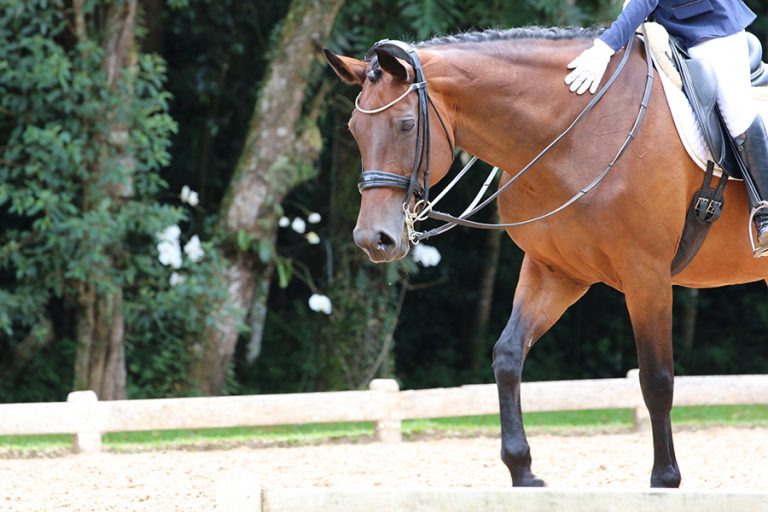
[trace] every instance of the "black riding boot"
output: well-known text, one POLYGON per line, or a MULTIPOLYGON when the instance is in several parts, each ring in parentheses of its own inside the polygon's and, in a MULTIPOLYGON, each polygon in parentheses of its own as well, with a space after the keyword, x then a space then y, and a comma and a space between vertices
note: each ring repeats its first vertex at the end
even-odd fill
MULTIPOLYGON (((750 126, 745 132, 734 139, 743 160, 751 177, 761 201, 768 201, 768 135, 761 116, 757 115, 750 126)), ((755 255, 761 255, 768 250, 768 210, 762 210, 754 219, 757 232, 757 244, 758 250, 755 255)))

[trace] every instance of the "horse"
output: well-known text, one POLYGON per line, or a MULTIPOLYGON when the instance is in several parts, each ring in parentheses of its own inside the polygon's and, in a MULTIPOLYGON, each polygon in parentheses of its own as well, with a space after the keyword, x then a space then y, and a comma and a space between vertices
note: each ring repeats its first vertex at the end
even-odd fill
MULTIPOLYGON (((695 258, 683 271, 673 276, 671 268, 692 196, 701 186, 703 175, 681 144, 659 81, 654 82, 645 118, 631 145, 600 184, 572 205, 542 220, 506 229, 508 236, 525 252, 509 319, 493 349, 492 366, 498 390, 501 430, 501 458, 509 471, 513 486, 543 486, 545 482, 531 471, 531 454, 522 419, 520 389, 524 360, 534 344, 594 283, 604 283, 624 294, 634 334, 642 395, 650 416, 653 444, 652 487, 679 487, 681 475, 675 455, 670 415, 673 400, 672 285, 703 288, 752 282, 768 278, 768 259, 754 259, 749 237, 750 204, 742 183, 729 181, 723 194, 727 206, 695 258)), ((571 93, 563 82, 567 63, 590 45, 599 32, 587 29, 529 27, 499 31, 472 32, 429 40, 414 46, 429 94, 426 141, 429 145, 429 169, 417 169, 423 187, 425 170, 435 184, 448 174, 456 146, 505 171, 500 186, 558 136, 591 99, 571 93)), ((403 189, 413 167, 424 166, 416 151, 419 105, 414 65, 384 46, 363 60, 324 51, 328 64, 344 82, 362 87, 348 125, 359 147, 364 169, 377 169, 400 178, 361 189, 360 208, 353 239, 372 262, 391 262, 409 253, 408 204, 404 208, 403 189)), ((579 125, 497 199, 500 217, 505 224, 535 217, 553 210, 595 178, 631 131, 646 81, 647 56, 634 51, 613 85, 579 125)), ((613 58, 606 76, 614 71, 624 51, 613 58)), ((417 200, 410 194, 410 207, 417 200)))

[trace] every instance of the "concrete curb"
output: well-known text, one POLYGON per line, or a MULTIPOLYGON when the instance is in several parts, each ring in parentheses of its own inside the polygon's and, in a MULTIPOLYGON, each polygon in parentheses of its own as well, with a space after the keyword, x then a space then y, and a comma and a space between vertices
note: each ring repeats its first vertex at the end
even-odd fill
POLYGON ((404 512, 510 512, 722 512, 727 511, 750 512, 768 512, 768 492, 676 490, 638 490, 632 489, 612 490, 478 488, 465 489, 449 488, 285 488, 259 489, 255 479, 245 493, 251 497, 261 494, 261 500, 239 500, 232 495, 218 502, 218 511, 281 512, 404 512))

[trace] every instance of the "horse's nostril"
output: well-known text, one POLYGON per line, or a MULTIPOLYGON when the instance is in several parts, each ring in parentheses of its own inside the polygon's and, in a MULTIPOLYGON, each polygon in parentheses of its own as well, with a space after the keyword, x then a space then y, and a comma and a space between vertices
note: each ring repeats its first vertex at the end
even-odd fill
POLYGON ((379 232, 378 249, 384 251, 388 250, 395 245, 395 240, 387 234, 383 232, 379 232))

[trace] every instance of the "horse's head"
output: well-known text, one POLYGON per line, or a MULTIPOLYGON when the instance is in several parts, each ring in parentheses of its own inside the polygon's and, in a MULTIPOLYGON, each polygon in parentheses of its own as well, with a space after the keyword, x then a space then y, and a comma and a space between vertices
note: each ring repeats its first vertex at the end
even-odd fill
POLYGON ((395 261, 407 255, 410 247, 405 222, 404 204, 414 209, 420 189, 438 181, 448 172, 452 159, 452 133, 440 96, 430 89, 431 105, 420 105, 413 66, 388 52, 375 47, 366 61, 337 55, 326 49, 324 53, 327 61, 343 82, 360 85, 362 90, 348 124, 360 150, 364 172, 360 184, 362 199, 356 226, 353 233, 355 242, 375 263, 395 261), (420 109, 425 113, 431 128, 425 132, 420 125, 420 109), (424 140, 428 140, 428 158, 424 159, 424 140), (442 110, 440 116, 445 124, 445 130, 441 125, 436 109, 442 110), (427 165, 429 166, 429 178, 425 184, 427 165))

